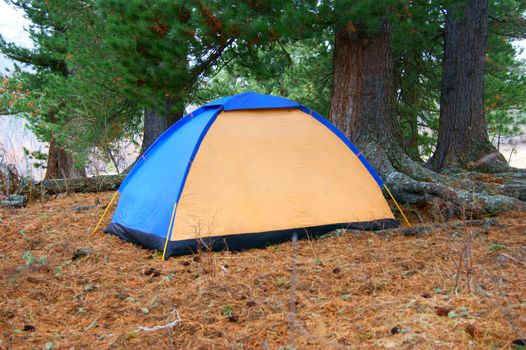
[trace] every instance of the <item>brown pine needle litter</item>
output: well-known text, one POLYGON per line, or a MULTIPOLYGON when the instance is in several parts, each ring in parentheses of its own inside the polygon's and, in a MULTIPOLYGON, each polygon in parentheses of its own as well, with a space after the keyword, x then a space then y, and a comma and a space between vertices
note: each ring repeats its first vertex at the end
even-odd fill
MULTIPOLYGON (((158 254, 101 233, 91 234, 104 208, 91 205, 97 196, 103 204, 109 203, 112 192, 97 194, 80 194, 61 196, 20 209, 0 209, 0 349, 196 349, 286 349, 292 341, 296 349, 347 349, 351 348, 422 349, 511 349, 513 340, 526 338, 526 213, 516 212, 498 216, 496 225, 453 228, 445 225, 429 234, 410 236, 364 232, 340 232, 324 239, 299 241, 294 258, 291 242, 239 253, 208 253, 172 258, 164 263, 158 254), (149 333, 139 330, 164 325, 149 333), (290 313, 291 299, 295 306, 290 313)), ((104 224, 110 220, 112 208, 104 224)))

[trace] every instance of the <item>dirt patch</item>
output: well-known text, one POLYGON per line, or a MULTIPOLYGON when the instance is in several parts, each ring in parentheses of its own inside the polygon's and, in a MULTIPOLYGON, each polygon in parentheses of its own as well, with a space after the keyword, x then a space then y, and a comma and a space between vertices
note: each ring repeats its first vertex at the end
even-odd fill
POLYGON ((280 348, 294 342, 297 349, 384 348, 511 348, 512 340, 526 337, 526 213, 515 212, 497 218, 499 225, 488 228, 437 229, 434 233, 419 236, 377 235, 367 232, 345 233, 324 239, 298 241, 294 275, 291 269, 291 242, 239 253, 223 252, 173 258, 163 263, 157 253, 142 249, 112 236, 91 232, 103 210, 101 206, 81 211, 72 210, 75 206, 92 204, 98 195, 102 204, 108 203, 112 193, 67 195, 42 203, 34 203, 23 209, 0 209, 2 239, 0 243, 0 349, 63 348, 203 349, 280 348), (166 324, 176 319, 174 307, 182 319, 174 328, 148 332, 137 331, 139 326, 151 327, 166 324), (290 334, 291 289, 295 289, 295 334, 290 334), (469 231, 472 243, 466 249, 466 235, 469 231))

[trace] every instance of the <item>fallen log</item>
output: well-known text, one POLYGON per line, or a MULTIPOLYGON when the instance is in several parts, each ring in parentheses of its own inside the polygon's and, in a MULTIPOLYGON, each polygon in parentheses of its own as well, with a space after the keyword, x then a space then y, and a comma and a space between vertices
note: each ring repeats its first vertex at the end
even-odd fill
POLYGON ((125 174, 120 174, 118 175, 103 175, 84 178, 60 179, 49 179, 27 184, 22 190, 22 194, 28 196, 31 194, 31 197, 42 195, 53 195, 61 193, 87 193, 109 191, 116 191, 126 176, 125 174))
POLYGON ((8 195, 1 198, 0 202, 0 206, 3 207, 20 208, 25 207, 27 203, 27 199, 25 196, 19 195, 8 195))

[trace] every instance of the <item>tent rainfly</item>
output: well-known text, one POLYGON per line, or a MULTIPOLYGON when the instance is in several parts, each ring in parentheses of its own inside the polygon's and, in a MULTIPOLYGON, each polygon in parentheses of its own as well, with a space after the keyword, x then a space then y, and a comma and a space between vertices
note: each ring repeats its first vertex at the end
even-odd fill
POLYGON ((299 238, 316 235, 340 228, 381 229, 399 226, 382 194, 383 181, 355 146, 334 126, 312 110, 286 98, 248 92, 219 99, 205 105, 181 119, 160 136, 140 158, 119 188, 120 198, 111 223, 105 228, 105 232, 150 249, 163 250, 163 258, 195 252, 200 249, 235 250, 258 247, 289 240, 295 231, 299 238))

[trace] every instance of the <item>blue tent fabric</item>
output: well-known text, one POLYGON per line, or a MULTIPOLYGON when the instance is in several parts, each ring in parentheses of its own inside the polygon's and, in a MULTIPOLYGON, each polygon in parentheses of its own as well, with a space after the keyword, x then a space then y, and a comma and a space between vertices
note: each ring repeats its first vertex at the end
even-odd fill
POLYGON ((266 95, 251 92, 247 92, 238 95, 230 96, 218 99, 207 104, 204 106, 222 106, 223 110, 227 111, 253 109, 264 109, 287 108, 297 108, 301 106, 299 103, 282 97, 266 95))
POLYGON ((196 115, 186 117, 187 119, 177 127, 162 135, 155 145, 155 152, 150 148, 145 154, 142 162, 137 164, 120 187, 120 200, 113 218, 113 222, 117 222, 132 229, 165 237, 167 232, 173 206, 180 194, 192 158, 196 152, 196 148, 213 119, 218 113, 217 108, 202 111, 196 115))
MULTIPOLYGON (((199 240, 193 239, 178 241, 168 241, 166 252, 166 257, 193 254, 203 250, 212 250, 219 251, 223 250, 238 251, 253 248, 258 248, 290 240, 295 233, 298 239, 302 239, 306 238, 310 239, 337 229, 358 230, 368 231, 395 228, 399 226, 399 221, 396 219, 385 219, 375 221, 356 223, 350 223, 332 224, 309 227, 295 228, 283 230, 221 236, 206 237, 199 240)), ((161 237, 128 228, 118 223, 112 222, 108 226, 105 231, 132 243, 137 244, 149 249, 162 251, 164 249, 165 237, 161 237)))
POLYGON ((143 155, 141 155, 133 167, 119 187, 118 191, 122 193, 122 191, 133 176, 134 173, 140 168, 142 164, 149 156, 150 152, 166 139, 172 136, 175 131, 179 129, 194 117, 198 115, 207 110, 215 110, 219 113, 220 106, 208 107, 204 106, 200 108, 185 116, 179 120, 171 126, 156 139, 148 148, 143 155))
MULTIPOLYGON (((383 181, 355 146, 330 122, 318 114, 294 101, 280 97, 249 92, 221 98, 207 104, 186 116, 173 125, 158 138, 138 161, 119 188, 120 200, 111 222, 104 232, 116 235, 126 240, 151 249, 162 250, 166 239, 174 205, 179 201, 191 165, 207 132, 219 114, 224 110, 296 108, 310 115, 334 133, 360 160, 379 186, 383 188, 383 181)), ((215 237, 214 248, 234 247, 247 248, 268 244, 270 239, 274 242, 290 239, 292 232, 308 232, 315 234, 339 227, 349 227, 349 223, 307 228, 298 228, 275 232, 252 233, 222 237, 215 237)), ((198 242, 176 241, 169 241, 167 256, 185 254, 197 248, 198 242)), ((368 228, 382 228, 395 227, 399 222, 395 219, 385 219, 380 222, 360 223, 368 228)))

